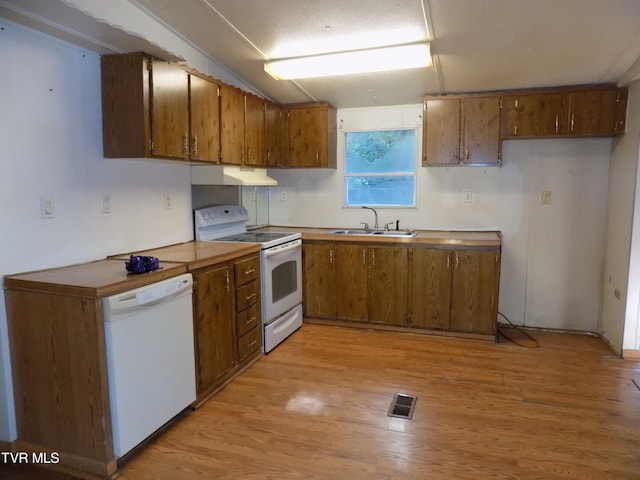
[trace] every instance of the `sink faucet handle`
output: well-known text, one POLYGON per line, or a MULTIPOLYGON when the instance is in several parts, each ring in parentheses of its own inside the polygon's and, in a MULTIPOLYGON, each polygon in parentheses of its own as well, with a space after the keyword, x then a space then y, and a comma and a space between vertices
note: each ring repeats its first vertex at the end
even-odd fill
POLYGON ((369 227, 368 223, 364 222, 360 222, 358 223, 362 224, 364 229, 369 229, 369 227))
POLYGON ((385 222, 384 229, 385 231, 389 231, 390 230, 389 226, 394 224, 396 222, 394 221, 386 223, 385 222))

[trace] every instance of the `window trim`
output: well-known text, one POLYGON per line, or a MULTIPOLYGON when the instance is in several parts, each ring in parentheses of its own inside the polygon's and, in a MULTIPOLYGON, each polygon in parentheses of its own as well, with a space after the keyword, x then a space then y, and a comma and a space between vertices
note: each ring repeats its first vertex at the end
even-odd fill
POLYGON ((417 209, 418 201, 417 197, 418 173, 418 168, 420 164, 420 159, 421 153, 419 144, 421 139, 420 136, 421 130, 421 126, 398 126, 396 127, 386 126, 375 128, 350 128, 341 130, 343 147, 341 152, 342 168, 342 207, 346 209, 355 208, 361 208, 363 205, 373 207, 377 209, 403 209, 408 210, 413 209, 417 209), (414 131, 415 137, 415 155, 413 164, 414 168, 412 172, 406 172, 396 171, 391 174, 387 173, 346 173, 347 133, 390 131, 394 130, 414 131), (364 204, 347 204, 346 199, 347 190, 346 187, 346 178, 356 176, 413 176, 414 180, 413 205, 364 204))

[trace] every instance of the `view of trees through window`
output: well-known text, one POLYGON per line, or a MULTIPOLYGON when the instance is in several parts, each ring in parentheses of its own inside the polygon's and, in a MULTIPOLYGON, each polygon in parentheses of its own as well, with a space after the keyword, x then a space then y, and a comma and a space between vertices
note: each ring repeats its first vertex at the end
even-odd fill
POLYGON ((367 131, 347 132, 345 142, 344 201, 347 206, 367 205, 374 206, 415 206, 416 131, 412 129, 401 130, 367 131))

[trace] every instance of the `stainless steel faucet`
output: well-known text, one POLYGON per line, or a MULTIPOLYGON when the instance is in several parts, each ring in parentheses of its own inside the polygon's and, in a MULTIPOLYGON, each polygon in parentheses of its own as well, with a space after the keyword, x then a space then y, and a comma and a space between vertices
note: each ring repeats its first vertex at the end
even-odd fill
POLYGON ((362 206, 363 209, 368 209, 373 211, 375 217, 375 221, 374 228, 377 229, 379 228, 378 221, 378 216, 377 212, 374 208, 366 206, 362 206))

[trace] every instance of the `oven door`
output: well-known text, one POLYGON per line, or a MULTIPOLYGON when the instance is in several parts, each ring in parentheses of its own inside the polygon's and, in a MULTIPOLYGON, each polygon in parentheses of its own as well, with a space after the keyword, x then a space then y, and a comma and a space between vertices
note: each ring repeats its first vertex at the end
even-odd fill
POLYGON ((263 276, 262 287, 263 323, 267 324, 302 302, 302 240, 297 240, 266 249, 262 251, 262 270, 263 276))

